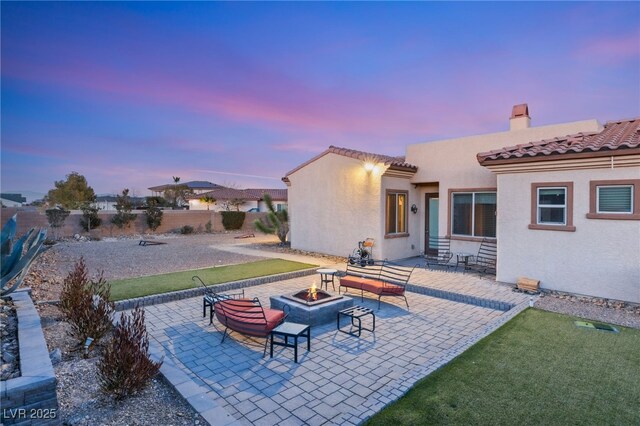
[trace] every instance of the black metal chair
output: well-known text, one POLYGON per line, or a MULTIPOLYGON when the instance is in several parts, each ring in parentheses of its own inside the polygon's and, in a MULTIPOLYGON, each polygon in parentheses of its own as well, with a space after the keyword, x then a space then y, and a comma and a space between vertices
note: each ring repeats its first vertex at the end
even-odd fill
POLYGON ((493 239, 485 239, 482 240, 477 255, 471 257, 465 267, 465 272, 469 270, 481 274, 479 275, 487 274, 496 275, 497 251, 497 241, 493 239))
POLYGON ((426 267, 432 269, 435 267, 444 267, 448 268, 452 266, 449 262, 452 258, 453 254, 450 249, 450 239, 446 237, 429 236, 428 247, 430 249, 423 253, 426 263, 426 267))
POLYGON ((192 279, 195 282, 200 284, 204 289, 205 293, 203 297, 203 317, 206 317, 206 312, 207 306, 210 310, 210 325, 213 321, 213 316, 215 312, 215 308, 214 306, 218 301, 232 299, 244 298, 244 288, 241 292, 224 294, 217 293, 213 291, 212 287, 206 285, 199 276, 193 276, 192 279))

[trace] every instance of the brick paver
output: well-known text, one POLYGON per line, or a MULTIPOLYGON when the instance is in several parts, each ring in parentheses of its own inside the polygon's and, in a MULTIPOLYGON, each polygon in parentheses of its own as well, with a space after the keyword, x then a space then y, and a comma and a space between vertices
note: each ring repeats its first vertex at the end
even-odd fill
MULTIPOLYGON (((524 308, 529 297, 512 291, 509 287, 470 275, 415 270, 410 283, 509 303, 518 307, 506 312, 410 292, 407 296, 411 308, 407 310, 402 299, 384 298, 381 309, 377 311, 377 299, 354 297, 356 303, 373 309, 376 314, 376 332, 363 331, 360 338, 336 332, 335 322, 312 328, 312 351, 307 353, 304 339, 299 348, 299 364, 293 363, 293 349, 274 347, 274 358, 262 357, 265 339, 251 339, 234 332, 221 344, 222 328, 216 319, 211 326, 207 318, 202 318, 202 298, 192 298, 146 307, 148 331, 152 337, 156 353, 164 355, 171 382, 176 381, 178 390, 200 411, 209 413, 208 419, 211 423, 212 415, 228 414, 219 420, 224 424, 358 424, 404 394, 417 381, 439 368, 524 308)), ((282 294, 309 287, 319 277, 309 276, 247 288, 244 293, 249 297, 257 297, 268 307, 270 295, 282 294)))

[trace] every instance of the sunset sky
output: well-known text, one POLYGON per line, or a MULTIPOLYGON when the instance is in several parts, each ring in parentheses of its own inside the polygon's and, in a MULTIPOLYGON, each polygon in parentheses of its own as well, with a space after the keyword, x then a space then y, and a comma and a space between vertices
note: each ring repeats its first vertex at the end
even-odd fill
POLYGON ((407 144, 507 129, 512 105, 528 102, 534 126, 594 118, 602 121, 640 116, 640 3, 500 3, 50 3, 9 3, 2 1, 1 132, 1 190, 44 193, 73 170, 83 174, 97 193, 116 193, 127 187, 137 195, 149 195, 148 187, 171 182, 171 176, 248 187, 284 187, 280 179, 288 171, 331 145, 401 156, 407 144))

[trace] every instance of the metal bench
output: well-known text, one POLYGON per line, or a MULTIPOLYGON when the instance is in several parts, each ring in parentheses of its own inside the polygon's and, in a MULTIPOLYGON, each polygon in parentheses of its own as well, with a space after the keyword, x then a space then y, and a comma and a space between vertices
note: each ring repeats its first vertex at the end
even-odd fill
POLYGON ((361 301, 365 290, 378 296, 378 310, 380 307, 381 297, 386 296, 390 296, 403 297, 408 309, 409 307, 405 292, 405 287, 415 267, 407 267, 387 261, 384 261, 374 261, 370 264, 363 265, 360 263, 351 264, 347 263, 346 271, 340 275, 340 288, 345 287, 345 294, 349 288, 355 289, 361 291, 361 301))
POLYGON ((487 274, 496 275, 497 253, 497 241, 484 238, 482 241, 478 251, 478 254, 470 258, 465 266, 465 271, 471 271, 479 273, 480 275, 487 274))

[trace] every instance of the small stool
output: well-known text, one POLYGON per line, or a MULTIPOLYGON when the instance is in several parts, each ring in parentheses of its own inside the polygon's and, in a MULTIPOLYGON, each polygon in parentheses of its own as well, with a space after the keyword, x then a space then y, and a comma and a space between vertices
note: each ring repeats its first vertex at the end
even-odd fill
POLYGON ((375 314, 371 309, 356 305, 352 307, 342 310, 337 313, 337 327, 338 331, 355 336, 355 332, 342 330, 340 326, 340 319, 341 315, 351 318, 351 326, 356 328, 355 320, 359 321, 358 322, 357 327, 358 330, 357 337, 360 337, 362 329, 363 330, 374 332, 375 330, 375 314), (370 329, 362 327, 362 323, 361 318, 366 315, 372 315, 373 327, 370 329))
POLYGON ((328 283, 331 283, 334 291, 335 291, 335 288, 334 277, 338 271, 335 269, 322 268, 315 271, 320 274, 321 280, 320 288, 321 290, 324 284, 327 291, 328 289, 328 283))
POLYGON ((270 358, 273 358, 273 349, 274 345, 294 348, 294 359, 295 363, 298 363, 298 337, 306 337, 307 341, 307 351, 310 351, 310 326, 305 324, 301 324, 290 322, 286 322, 279 325, 270 332, 270 358), (283 337, 284 337, 284 342, 275 342, 273 337, 277 335, 283 337), (288 338, 293 336, 294 340, 293 344, 289 343, 288 338))

